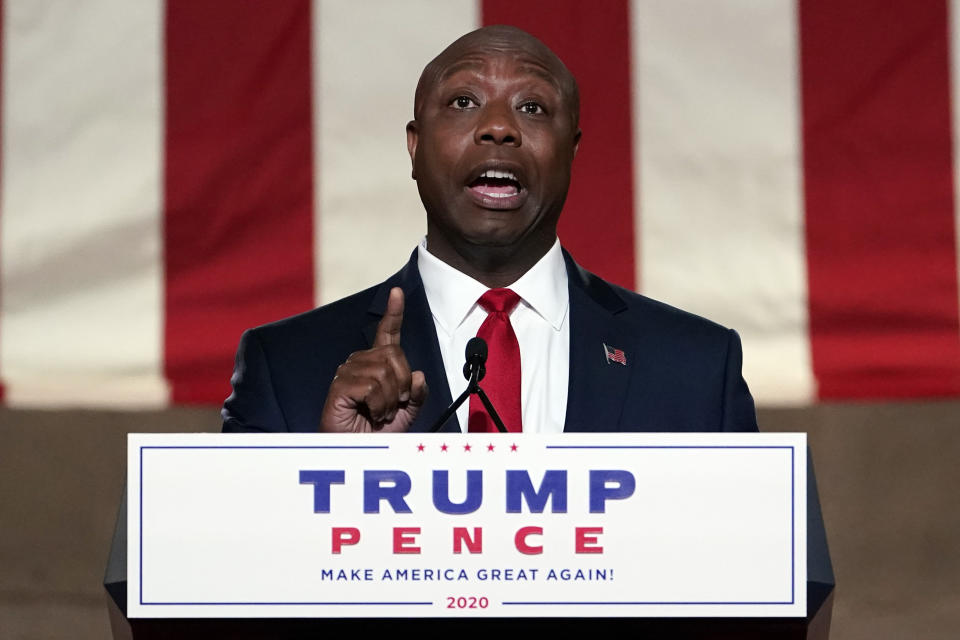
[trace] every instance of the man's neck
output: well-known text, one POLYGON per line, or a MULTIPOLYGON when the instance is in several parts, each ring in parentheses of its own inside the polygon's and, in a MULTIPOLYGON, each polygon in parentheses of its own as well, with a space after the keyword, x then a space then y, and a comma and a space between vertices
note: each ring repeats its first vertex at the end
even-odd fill
POLYGON ((454 268, 489 288, 497 288, 508 287, 519 279, 547 253, 555 241, 555 237, 531 247, 527 246, 521 251, 507 247, 492 247, 467 245, 455 248, 444 242, 431 241, 431 235, 427 235, 427 250, 434 256, 454 268))

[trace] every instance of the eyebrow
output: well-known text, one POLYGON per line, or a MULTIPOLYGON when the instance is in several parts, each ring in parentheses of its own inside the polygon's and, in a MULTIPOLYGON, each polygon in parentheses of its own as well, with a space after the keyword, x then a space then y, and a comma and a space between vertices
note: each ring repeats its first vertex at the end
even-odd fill
MULTIPOLYGON (((531 75, 538 77, 553 86, 559 93, 563 94, 564 90, 562 84, 557 77, 544 66, 539 63, 534 61, 521 59, 520 66, 520 70, 531 75)), ((485 61, 477 58, 470 58, 468 57, 452 64, 447 67, 437 77, 438 82, 443 81, 456 73, 466 70, 478 70, 485 65, 485 61)))

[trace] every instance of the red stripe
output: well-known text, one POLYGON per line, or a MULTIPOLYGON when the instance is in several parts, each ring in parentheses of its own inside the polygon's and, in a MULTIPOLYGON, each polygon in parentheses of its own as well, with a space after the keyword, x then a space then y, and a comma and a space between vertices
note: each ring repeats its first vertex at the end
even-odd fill
POLYGON ((242 329, 310 308, 313 304, 311 63, 310 58, 311 18, 309 0, 225 4, 219 0, 172 0, 166 3, 166 75, 165 238, 166 264, 165 371, 171 384, 174 403, 220 403, 227 396, 235 349, 242 329))
POLYGON ((801 0, 800 7, 803 131, 811 343, 814 371, 822 398, 934 396, 960 393, 960 321, 958 317, 957 268, 954 226, 947 10, 944 2, 891 3, 884 0, 801 0))
POLYGON ((603 277, 631 289, 635 287, 635 275, 629 14, 627 0, 608 0, 600 5, 572 0, 533 0, 526 2, 507 0, 482 0, 482 24, 511 24, 531 32, 557 53, 576 77, 580 86, 582 142, 574 164, 573 179, 558 232, 562 242, 582 265, 603 277))

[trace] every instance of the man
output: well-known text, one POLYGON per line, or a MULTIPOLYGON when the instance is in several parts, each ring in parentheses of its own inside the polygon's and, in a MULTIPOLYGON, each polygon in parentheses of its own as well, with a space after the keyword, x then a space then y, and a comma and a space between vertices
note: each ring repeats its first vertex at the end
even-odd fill
MULTIPOLYGON (((483 385, 510 429, 529 431, 680 431, 757 430, 753 402, 741 374, 741 347, 736 332, 610 284, 581 269, 560 247, 556 232, 581 134, 577 82, 557 56, 536 38, 511 26, 481 28, 459 39, 426 66, 418 85, 407 140, 415 179, 427 214, 427 235, 404 268, 383 284, 307 313, 246 332, 239 346, 232 393, 223 407, 224 430, 313 431, 343 432, 427 430, 466 384, 461 373, 464 345, 474 334, 486 338, 491 352, 483 385)), ((493 429, 480 404, 465 405, 443 428, 450 431, 493 429)))

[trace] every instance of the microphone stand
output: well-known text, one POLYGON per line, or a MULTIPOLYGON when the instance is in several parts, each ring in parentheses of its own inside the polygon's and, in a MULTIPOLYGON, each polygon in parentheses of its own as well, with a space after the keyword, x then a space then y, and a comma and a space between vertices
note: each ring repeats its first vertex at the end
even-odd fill
POLYGON ((470 372, 466 389, 459 396, 445 411, 430 430, 430 432, 438 432, 448 420, 471 394, 477 394, 486 410, 494 422, 500 433, 506 433, 508 432, 485 392, 479 385, 479 380, 482 376, 484 366, 478 363, 472 366, 470 372))

